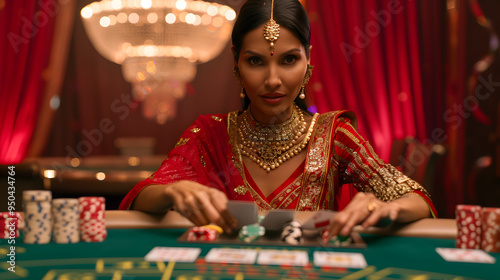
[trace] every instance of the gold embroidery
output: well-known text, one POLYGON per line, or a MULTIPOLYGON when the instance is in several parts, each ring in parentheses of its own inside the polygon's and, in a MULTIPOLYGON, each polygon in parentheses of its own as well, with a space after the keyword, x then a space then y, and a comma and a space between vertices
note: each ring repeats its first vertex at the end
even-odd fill
POLYGON ((180 138, 178 142, 176 143, 175 148, 186 144, 190 139, 191 138, 180 138))
POLYGON ((198 133, 201 129, 196 127, 194 129, 193 127, 190 131, 194 133, 198 133))
POLYGON ((235 192, 241 195, 242 195, 246 194, 247 190, 247 188, 245 186, 241 185, 238 186, 238 187, 234 189, 235 192))
POLYGON ((431 197, 426 190, 419 184, 415 181, 409 178, 391 165, 387 164, 385 166, 378 169, 377 173, 373 173, 369 181, 370 186, 372 186, 374 194, 380 199, 386 201, 391 201, 413 192, 414 190, 418 190, 425 194, 427 197, 431 197))
POLYGON ((288 205, 295 201, 295 200, 300 192, 301 187, 301 183, 303 174, 301 174, 289 185, 287 186, 271 201, 270 202, 273 209, 283 209, 287 208, 288 205))
MULTIPOLYGON (((372 155, 376 155, 376 153, 374 151, 372 146, 367 141, 366 144, 368 150, 372 155)), ((378 161, 376 162, 380 164, 378 165, 383 165, 385 164, 378 156, 374 156, 376 161, 378 161)))
MULTIPOLYGON (((237 128, 237 123, 238 111, 233 111, 228 114, 228 126, 229 142, 232 148, 233 155, 236 157, 233 159, 235 166, 243 180, 246 189, 250 194, 259 208, 259 210, 271 210, 272 208, 270 204, 262 198, 260 196, 249 184, 246 179, 244 171, 242 157, 237 146, 237 139, 238 135, 237 128)), ((235 191, 236 193, 236 187, 235 191)))
POLYGON ((332 133, 332 123, 339 112, 331 112, 320 115, 316 123, 315 129, 310 141, 309 148, 306 160, 306 166, 302 186, 303 186, 298 205, 296 210, 307 211, 307 210, 311 211, 317 209, 322 198, 325 188, 323 188, 327 175, 329 163, 328 164, 329 158, 328 154, 330 150, 330 141, 332 133))
POLYGON ((219 122, 223 121, 222 120, 220 117, 215 116, 211 116, 212 118, 213 119, 219 122))
POLYGON ((206 162, 204 161, 204 157, 202 156, 200 156, 200 162, 204 168, 206 166, 206 162))
POLYGON ((358 144, 360 143, 360 139, 356 138, 350 131, 342 127, 338 127, 335 131, 335 133, 342 132, 355 143, 358 144))

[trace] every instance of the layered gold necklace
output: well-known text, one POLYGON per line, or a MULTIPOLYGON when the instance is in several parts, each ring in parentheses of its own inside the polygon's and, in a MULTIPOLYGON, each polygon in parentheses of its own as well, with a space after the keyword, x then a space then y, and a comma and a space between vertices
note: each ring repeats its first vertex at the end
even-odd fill
POLYGON ((242 113, 242 120, 238 130, 239 137, 238 141, 240 150, 243 155, 248 157, 268 172, 277 168, 283 163, 295 155, 299 154, 306 146, 311 136, 314 124, 314 119, 312 122, 305 137, 300 142, 299 139, 305 131, 307 123, 304 119, 303 112, 298 106, 294 104, 292 115, 288 120, 282 123, 274 125, 266 124, 257 122, 248 109, 242 113))

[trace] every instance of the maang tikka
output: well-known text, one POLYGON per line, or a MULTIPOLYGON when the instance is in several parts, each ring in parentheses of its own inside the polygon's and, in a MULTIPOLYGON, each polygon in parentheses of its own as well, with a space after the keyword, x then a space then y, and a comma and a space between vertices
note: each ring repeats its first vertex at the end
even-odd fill
POLYGON ((272 0, 271 7, 271 16, 269 21, 264 25, 263 34, 266 40, 270 42, 270 55, 273 56, 275 48, 274 47, 274 43, 278 38, 280 34, 280 25, 273 19, 274 7, 274 0, 272 0))

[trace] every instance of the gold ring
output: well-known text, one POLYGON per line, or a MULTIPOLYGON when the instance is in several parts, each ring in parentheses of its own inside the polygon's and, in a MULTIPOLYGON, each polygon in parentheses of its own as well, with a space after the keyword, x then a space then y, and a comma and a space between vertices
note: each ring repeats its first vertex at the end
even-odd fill
POLYGON ((379 205, 377 203, 373 202, 372 202, 368 204, 367 207, 368 211, 371 212, 372 212, 378 209, 379 207, 379 205))

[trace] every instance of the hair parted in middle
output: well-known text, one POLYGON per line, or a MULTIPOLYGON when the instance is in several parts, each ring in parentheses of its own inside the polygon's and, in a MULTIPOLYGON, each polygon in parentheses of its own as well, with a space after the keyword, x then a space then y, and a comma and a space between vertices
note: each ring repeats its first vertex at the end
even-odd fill
MULTIPOLYGON (((238 61, 244 38, 249 32, 263 25, 270 20, 271 16, 272 0, 248 0, 241 8, 232 31, 232 42, 234 53, 234 58, 236 62, 238 61)), ((285 28, 291 31, 299 40, 305 48, 307 58, 309 58, 310 40, 310 26, 308 17, 306 12, 299 0, 274 0, 273 18, 279 24, 281 28, 285 28)), ((307 112, 307 106, 303 100, 298 97, 294 101, 299 107, 307 112)), ((246 96, 243 101, 243 109, 245 109, 250 105, 250 99, 246 96)))

